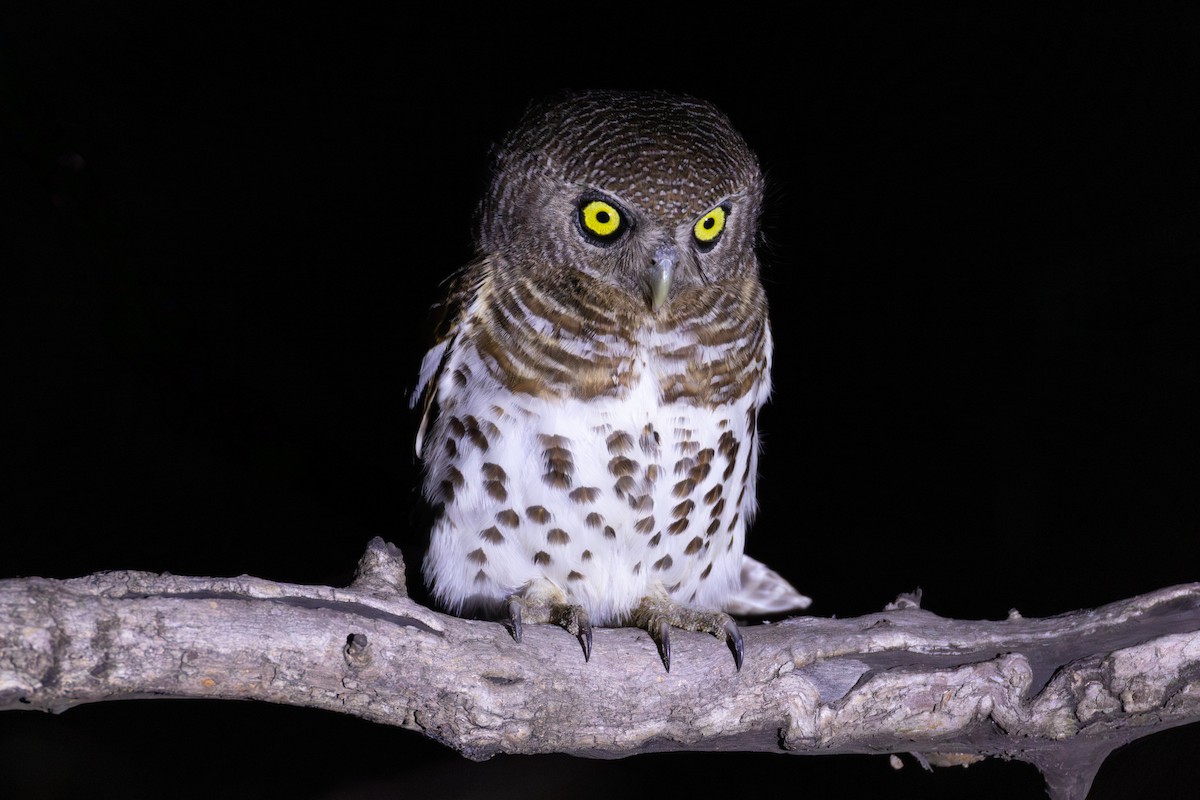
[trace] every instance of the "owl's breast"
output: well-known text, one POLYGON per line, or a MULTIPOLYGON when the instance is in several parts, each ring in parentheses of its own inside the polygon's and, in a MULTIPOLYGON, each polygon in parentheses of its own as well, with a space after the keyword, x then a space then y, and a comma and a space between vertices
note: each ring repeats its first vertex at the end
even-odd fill
POLYGON ((514 391, 511 385, 493 380, 484 354, 457 353, 439 389, 440 414, 428 443, 426 495, 439 511, 424 568, 440 601, 454 609, 495 609, 505 598, 534 579, 548 578, 584 607, 597 625, 619 622, 647 593, 664 592, 682 602, 719 608, 737 585, 747 521, 754 509, 757 398, 750 392, 730 403, 698 403, 663 400, 661 362, 650 339, 627 356, 624 391, 582 397, 514 391))

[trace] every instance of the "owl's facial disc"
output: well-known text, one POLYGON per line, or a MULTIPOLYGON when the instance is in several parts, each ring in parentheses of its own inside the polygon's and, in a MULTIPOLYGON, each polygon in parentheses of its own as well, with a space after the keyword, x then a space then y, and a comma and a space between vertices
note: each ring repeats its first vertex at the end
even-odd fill
POLYGON ((643 276, 653 311, 657 311, 664 303, 668 295, 678 257, 678 250, 674 244, 663 243, 655 251, 643 276))

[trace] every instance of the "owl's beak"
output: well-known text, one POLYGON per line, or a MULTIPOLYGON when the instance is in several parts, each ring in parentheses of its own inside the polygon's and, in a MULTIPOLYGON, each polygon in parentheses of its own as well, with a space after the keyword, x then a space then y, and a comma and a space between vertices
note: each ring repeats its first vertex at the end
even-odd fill
POLYGON ((657 311, 664 303, 668 294, 678 256, 676 247, 671 244, 662 244, 657 248, 645 273, 645 280, 649 292, 652 310, 657 311))

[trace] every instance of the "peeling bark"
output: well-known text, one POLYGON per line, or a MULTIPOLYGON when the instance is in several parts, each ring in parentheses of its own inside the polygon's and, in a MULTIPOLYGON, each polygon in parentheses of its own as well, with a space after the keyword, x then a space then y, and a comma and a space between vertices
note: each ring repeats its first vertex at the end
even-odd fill
POLYGON ((803 753, 914 753, 925 765, 963 764, 987 756, 1032 762, 1043 772, 1053 798, 1085 798, 1096 771, 1110 751, 1138 737, 1200 720, 1200 584, 1175 586, 1092 610, 1039 619, 960 621, 941 618, 903 597, 883 612, 846 620, 805 617, 745 628, 745 665, 739 673, 722 643, 702 634, 673 633, 673 671, 665 673, 647 634, 633 629, 597 630, 589 664, 572 637, 553 626, 529 626, 519 646, 500 624, 441 615, 405 596, 401 553, 377 538, 360 561, 358 577, 349 588, 281 584, 256 578, 195 578, 137 572, 107 572, 69 580, 30 578, 0 581, 0 708, 58 711, 83 703, 137 697, 241 698, 329 709, 418 731, 479 761, 499 753, 563 753, 604 758, 667 750, 746 750, 803 753))

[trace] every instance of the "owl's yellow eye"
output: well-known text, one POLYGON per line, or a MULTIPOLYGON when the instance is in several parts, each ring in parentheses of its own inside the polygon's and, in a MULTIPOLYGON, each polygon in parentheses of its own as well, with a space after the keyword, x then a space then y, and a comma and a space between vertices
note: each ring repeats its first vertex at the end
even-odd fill
POLYGON ((727 212, 724 206, 718 206, 709 211, 698 220, 694 226, 693 230, 696 241, 702 245, 710 245, 714 244, 725 228, 727 212))
POLYGON ((623 226, 623 220, 621 214, 615 206, 605 200, 597 199, 587 199, 580 204, 579 211, 579 221, 583 231, 600 240, 611 240, 620 232, 623 226))

